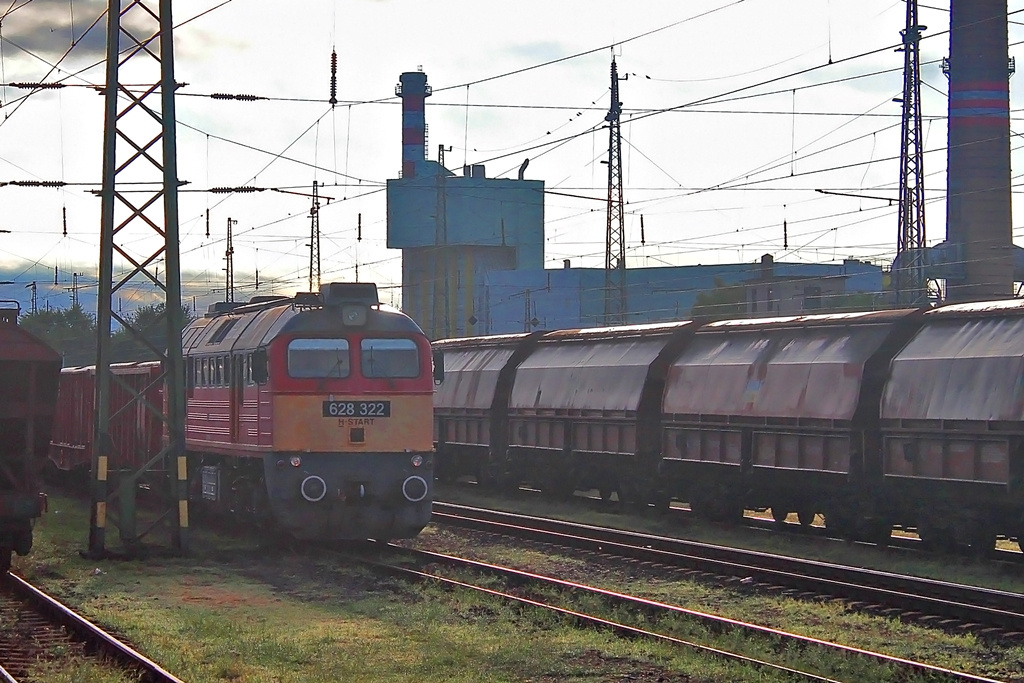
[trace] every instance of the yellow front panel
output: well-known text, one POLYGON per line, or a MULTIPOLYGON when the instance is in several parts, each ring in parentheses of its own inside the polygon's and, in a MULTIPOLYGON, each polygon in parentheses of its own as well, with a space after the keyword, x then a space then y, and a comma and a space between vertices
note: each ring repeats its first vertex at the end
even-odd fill
POLYGON ((330 398, 334 401, 376 402, 390 401, 390 417, 324 417, 324 404, 328 399, 327 395, 279 395, 273 397, 273 449, 281 451, 319 452, 382 452, 429 451, 433 448, 432 433, 433 399, 432 395, 396 396, 380 396, 376 397, 335 395, 330 398))

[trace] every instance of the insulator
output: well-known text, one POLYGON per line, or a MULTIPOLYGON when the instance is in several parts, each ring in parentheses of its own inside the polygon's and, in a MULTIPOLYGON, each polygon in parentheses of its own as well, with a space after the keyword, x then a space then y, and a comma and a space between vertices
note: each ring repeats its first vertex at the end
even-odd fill
POLYGON ((214 93, 209 96, 213 99, 226 100, 253 101, 264 100, 268 98, 259 96, 243 94, 214 93))
POLYGON ((67 87, 65 83, 53 83, 31 82, 17 82, 8 84, 12 87, 26 89, 55 89, 67 87))
POLYGON ((239 187, 214 187, 207 190, 211 193, 225 194, 232 193, 250 193, 263 191, 265 188, 254 187, 250 186, 241 186, 239 187))
POLYGON ((23 187, 45 187, 54 188, 63 187, 67 184, 62 181, 45 181, 23 180, 16 180, 7 182, 6 184, 23 187))
POLYGON ((332 51, 331 60, 331 72, 330 95, 330 104, 335 105, 337 102, 337 55, 335 51, 332 51))

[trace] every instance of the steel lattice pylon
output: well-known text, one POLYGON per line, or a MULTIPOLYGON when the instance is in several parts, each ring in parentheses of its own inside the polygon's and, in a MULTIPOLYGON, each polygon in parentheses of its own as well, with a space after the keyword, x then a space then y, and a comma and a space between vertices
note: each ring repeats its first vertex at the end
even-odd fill
POLYGON ((98 340, 94 446, 92 457, 92 507, 88 550, 94 555, 105 554, 108 503, 117 497, 121 514, 108 516, 119 528, 121 541, 127 550, 137 549, 149 532, 158 527, 170 527, 170 545, 183 552, 188 548, 187 466, 184 443, 184 371, 181 343, 183 312, 181 305, 177 191, 173 51, 171 0, 160 0, 155 11, 153 0, 108 0, 101 234, 97 315, 98 340), (164 421, 167 440, 158 454, 141 463, 144 453, 118 453, 111 435, 111 387, 116 383, 135 399, 125 410, 149 411, 164 421), (146 389, 132 389, 110 371, 112 319, 145 344, 162 363, 160 376, 154 383, 163 387, 163 407, 145 400, 146 389), (142 283, 165 294, 161 323, 166 334, 166 350, 114 311, 113 303, 118 294, 142 283), (140 532, 135 495, 141 484, 147 484, 163 504, 140 532), (115 275, 115 256, 119 272, 115 275))
POLYGON ((321 279, 320 238, 319 218, 320 200, 319 202, 318 182, 314 180, 313 185, 312 204, 310 213, 311 223, 309 279, 309 292, 315 292, 320 291, 321 279))
POLYGON ((604 312, 603 324, 608 325, 620 325, 626 322, 627 301, 625 283, 625 250, 622 175, 620 118, 622 104, 619 100, 619 78, 614 56, 611 65, 611 102, 609 111, 605 118, 609 125, 608 188, 605 263, 604 312))
POLYGON ((915 306, 927 303, 927 284, 924 265, 925 229, 924 178, 921 121, 919 40, 925 27, 918 24, 917 0, 907 0, 906 27, 901 33, 904 53, 904 81, 902 107, 902 137, 900 179, 899 230, 897 256, 893 270, 893 285, 896 305, 915 306))

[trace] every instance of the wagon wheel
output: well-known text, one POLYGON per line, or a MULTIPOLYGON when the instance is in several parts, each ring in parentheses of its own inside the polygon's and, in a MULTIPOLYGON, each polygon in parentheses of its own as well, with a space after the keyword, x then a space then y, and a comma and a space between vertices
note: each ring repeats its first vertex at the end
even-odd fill
POLYGON ((888 547, 891 541, 892 531, 892 524, 890 520, 883 518, 875 518, 864 522, 862 528, 860 536, 864 541, 875 544, 883 548, 888 547))
POLYGON ((841 512, 837 511, 830 511, 825 513, 824 520, 825 526, 828 531, 840 538, 847 541, 853 541, 854 532, 854 525, 849 517, 841 512))
POLYGON ((542 485, 542 490, 554 497, 560 499, 568 499, 572 497, 575 491, 575 487, 570 476, 556 473, 546 479, 542 485))
POLYGON ((671 506, 671 498, 667 493, 657 492, 650 498, 647 509, 654 514, 659 515, 667 513, 671 506))
POLYGON ((10 569, 12 560, 11 556, 13 551, 10 547, 0 546, 0 573, 5 573, 10 569))
POLYGON ((969 551, 972 557, 980 559, 985 558, 994 549, 997 535, 987 524, 979 522, 969 530, 968 535, 969 551))
POLYGON ((945 553, 954 553, 957 545, 955 536, 951 528, 933 525, 923 521, 918 527, 918 534, 922 542, 926 549, 932 552, 945 553))
POLYGON ((776 524, 780 526, 784 525, 786 523, 789 513, 787 509, 781 506, 772 505, 770 509, 772 517, 776 524))
POLYGON ((802 508, 797 510, 798 519, 801 526, 808 527, 812 526, 816 516, 816 513, 813 508, 802 508))

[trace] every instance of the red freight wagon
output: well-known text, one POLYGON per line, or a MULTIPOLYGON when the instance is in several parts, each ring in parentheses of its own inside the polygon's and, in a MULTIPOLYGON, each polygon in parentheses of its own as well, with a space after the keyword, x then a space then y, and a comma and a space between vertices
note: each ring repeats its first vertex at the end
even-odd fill
MULTIPOLYGON (((162 421, 139 402, 132 402, 132 392, 143 394, 152 405, 163 406, 162 382, 158 382, 161 370, 159 362, 136 362, 111 365, 111 369, 115 379, 110 384, 110 433, 113 444, 110 469, 137 469, 160 451, 163 435, 162 421)), ((60 470, 88 470, 91 465, 94 438, 96 377, 95 366, 63 369, 60 378, 60 390, 50 447, 50 458, 60 470)))
POLYGON ((42 513, 45 500, 40 490, 38 476, 45 458, 57 394, 57 377, 61 363, 60 356, 45 344, 17 325, 18 308, 4 307, 0 309, 0 572, 7 572, 12 551, 22 555, 28 553, 32 544, 32 520, 42 513))

